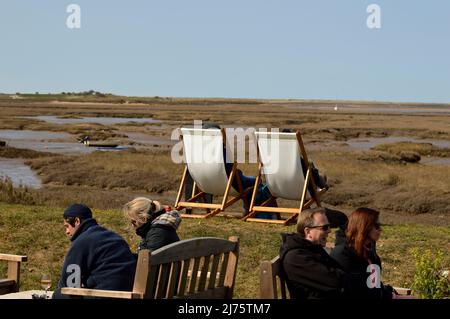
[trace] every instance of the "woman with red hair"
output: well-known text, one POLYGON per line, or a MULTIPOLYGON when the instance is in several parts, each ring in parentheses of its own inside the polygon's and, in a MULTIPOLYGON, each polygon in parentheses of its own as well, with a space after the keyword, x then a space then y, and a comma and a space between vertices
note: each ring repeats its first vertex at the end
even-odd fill
POLYGON ((381 261, 376 252, 376 243, 380 237, 382 229, 379 220, 379 212, 373 209, 363 207, 357 209, 350 214, 346 231, 346 241, 339 245, 332 251, 331 255, 342 267, 346 272, 357 278, 357 283, 354 293, 354 298, 377 299, 393 299, 393 288, 388 285, 384 285, 381 281, 381 261))

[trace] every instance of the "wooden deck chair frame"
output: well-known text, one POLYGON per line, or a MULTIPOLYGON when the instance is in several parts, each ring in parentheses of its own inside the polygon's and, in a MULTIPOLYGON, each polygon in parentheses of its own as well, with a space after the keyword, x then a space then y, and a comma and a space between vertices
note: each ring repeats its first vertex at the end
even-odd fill
MULTIPOLYGON (((290 298, 289 292, 285 281, 281 275, 281 263, 278 255, 270 261, 262 261, 260 267, 260 299, 286 299, 290 298)), ((407 288, 393 287, 397 294, 402 295, 411 295, 411 289, 407 288)))
POLYGON ((75 288, 61 288, 62 294, 71 296, 86 297, 120 298, 125 299, 145 299, 178 298, 187 299, 191 298, 224 299, 232 299, 239 254, 239 237, 232 236, 228 240, 210 237, 195 238, 176 242, 154 251, 143 250, 139 252, 134 283, 132 291, 117 291, 75 288))
POLYGON ((319 207, 321 206, 320 201, 321 195, 327 190, 324 188, 317 192, 317 187, 312 176, 312 164, 309 163, 307 154, 299 131, 295 132, 300 151, 299 157, 300 155, 305 163, 308 163, 308 166, 305 178, 302 192, 299 196, 300 200, 300 208, 272 207, 268 207, 267 205, 275 201, 277 197, 272 196, 260 205, 256 207, 255 202, 258 186, 261 181, 261 177, 263 169, 263 164, 261 160, 259 145, 257 144, 259 168, 258 173, 253 190, 250 207, 248 215, 244 216, 243 220, 251 222, 258 222, 273 223, 287 225, 295 222, 297 217, 303 210, 308 208, 315 203, 319 207), (292 214, 289 218, 282 220, 255 218, 253 217, 259 212, 264 212, 283 213, 292 214), (305 202, 309 183, 312 185, 312 194, 310 191, 311 198, 305 202))
MULTIPOLYGON (((206 209, 206 214, 180 214, 184 218, 206 218, 214 216, 222 212, 227 208, 242 198, 246 208, 248 211, 250 204, 248 201, 246 195, 252 191, 252 187, 243 190, 242 182, 239 175, 237 172, 237 163, 234 161, 230 175, 228 177, 227 185, 223 197, 222 202, 219 204, 198 202, 201 198, 205 198, 207 191, 201 190, 195 181, 192 190, 191 198, 181 202, 181 198, 186 184, 186 177, 188 173, 188 166, 186 162, 175 204, 177 210, 188 208, 206 209), (230 195, 234 179, 237 179, 238 193, 235 197, 230 195)), ((226 136, 225 131, 222 127, 221 131, 224 148, 226 141, 226 136)), ((181 136, 182 140, 183 136, 181 136)))
POLYGON ((7 277, 0 279, 0 295, 10 293, 18 292, 20 285, 20 273, 21 263, 27 261, 27 256, 6 254, 0 254, 0 261, 6 261, 8 264, 7 273, 7 277))

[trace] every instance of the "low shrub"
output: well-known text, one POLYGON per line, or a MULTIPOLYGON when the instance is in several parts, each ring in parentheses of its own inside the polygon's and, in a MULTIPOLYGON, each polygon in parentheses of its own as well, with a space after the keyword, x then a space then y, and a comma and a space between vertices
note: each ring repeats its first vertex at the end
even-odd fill
POLYGON ((430 250, 425 250, 425 251, 415 248, 412 252, 415 259, 415 266, 416 268, 412 288, 415 294, 426 299, 440 299, 450 297, 450 281, 443 275, 444 269, 444 253, 440 250, 433 256, 430 250))

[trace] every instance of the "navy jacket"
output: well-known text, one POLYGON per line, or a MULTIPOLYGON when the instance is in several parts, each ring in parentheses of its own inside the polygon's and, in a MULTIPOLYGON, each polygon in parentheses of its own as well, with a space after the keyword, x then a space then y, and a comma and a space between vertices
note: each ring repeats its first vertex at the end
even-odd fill
MULTIPOLYGON (((72 245, 65 258, 58 287, 59 288, 68 286, 67 280, 69 279, 69 284, 73 282, 74 274, 72 265, 77 265, 81 271, 81 286, 85 288, 113 290, 131 291, 133 287, 134 277, 136 266, 136 260, 125 240, 117 234, 98 225, 95 219, 90 218, 83 221, 71 239, 72 245)), ((58 299, 58 291, 54 296, 58 299)))

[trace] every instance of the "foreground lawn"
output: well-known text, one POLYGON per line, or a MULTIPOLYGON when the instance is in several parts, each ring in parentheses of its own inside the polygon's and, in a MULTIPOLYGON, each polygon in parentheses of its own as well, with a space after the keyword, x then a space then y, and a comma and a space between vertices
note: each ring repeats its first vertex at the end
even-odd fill
MULTIPOLYGON (((57 283, 64 256, 70 244, 64 233, 62 222, 62 208, 0 204, 0 253, 23 254, 28 256, 28 262, 24 263, 21 275, 21 290, 39 289, 40 276, 44 272, 51 272, 53 283, 52 290, 57 283)), ((259 261, 271 259, 277 255, 281 240, 280 233, 294 231, 294 226, 267 225, 254 223, 246 223, 236 219, 220 217, 204 220, 184 219, 179 230, 180 236, 184 239, 195 237, 208 236, 227 238, 233 234, 240 237, 240 256, 234 298, 259 298, 259 261)), ((433 251, 441 250, 446 253, 446 264, 450 265, 450 229, 446 227, 406 224, 384 225, 382 237, 378 244, 378 251, 383 261, 383 281, 392 285, 407 287, 411 285, 415 269, 411 249, 417 247, 422 250, 429 249, 433 251)), ((119 233, 127 240, 134 252, 136 250, 139 239, 129 227, 120 212, 111 210, 103 211, 94 210, 94 216, 100 224, 119 233)), ((5 275, 5 264, 0 266, 0 278, 5 275)))

